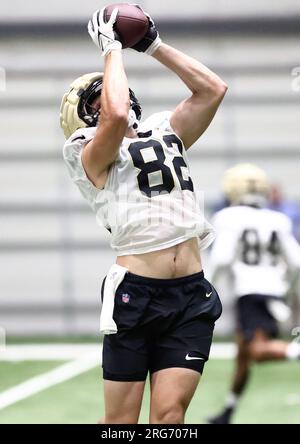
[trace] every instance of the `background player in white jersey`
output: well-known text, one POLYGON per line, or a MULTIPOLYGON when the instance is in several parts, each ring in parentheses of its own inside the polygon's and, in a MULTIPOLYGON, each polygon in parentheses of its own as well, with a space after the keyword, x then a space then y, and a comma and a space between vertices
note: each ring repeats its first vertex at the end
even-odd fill
POLYGON ((292 233, 292 224, 288 217, 281 213, 266 208, 269 189, 269 183, 264 171, 251 164, 242 164, 229 169, 225 174, 223 182, 224 194, 232 205, 216 213, 214 221, 217 236, 210 255, 210 279, 216 283, 219 272, 226 269, 232 273, 233 285, 231 290, 236 298, 237 332, 238 351, 236 361, 236 367, 231 392, 228 397, 224 408, 220 414, 210 419, 209 423, 228 424, 248 381, 251 362, 262 362, 270 360, 300 359, 300 343, 289 343, 275 339, 278 334, 278 321, 288 319, 289 311, 283 300, 289 286, 288 272, 299 272, 300 264, 300 247, 292 233))
POLYGON ((63 99, 61 111, 61 124, 68 139, 64 147, 64 155, 71 177, 97 214, 97 219, 111 231, 111 245, 117 255, 117 263, 109 272, 103 285, 103 303, 100 323, 101 330, 105 332, 103 351, 103 373, 105 381, 105 412, 104 423, 134 423, 138 421, 146 377, 149 371, 151 378, 150 423, 183 423, 186 410, 195 391, 205 362, 208 358, 215 321, 221 315, 221 304, 215 289, 204 279, 199 249, 209 245, 213 238, 211 226, 205 221, 198 205, 189 171, 186 151, 204 132, 213 118, 222 100, 227 88, 221 79, 202 64, 162 42, 151 18, 146 36, 134 49, 149 54, 176 74, 191 91, 191 96, 180 104, 174 112, 155 115, 140 125, 141 108, 133 92, 129 90, 122 58, 122 43, 116 40, 113 30, 117 10, 114 11, 108 23, 104 22, 103 10, 96 12, 89 24, 89 33, 105 58, 104 74, 98 73, 83 76, 75 81, 63 99))

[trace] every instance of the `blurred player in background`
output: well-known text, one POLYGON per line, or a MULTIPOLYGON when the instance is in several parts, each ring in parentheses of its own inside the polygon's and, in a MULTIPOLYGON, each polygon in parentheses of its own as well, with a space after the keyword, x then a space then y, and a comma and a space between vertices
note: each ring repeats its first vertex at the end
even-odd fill
POLYGON ((228 88, 219 77, 197 61, 161 41, 153 21, 149 16, 149 28, 147 34, 133 49, 150 55, 177 75, 191 91, 191 96, 180 104, 174 111, 155 114, 141 124, 141 108, 133 92, 129 89, 122 58, 122 43, 116 39, 113 27, 119 11, 115 8, 109 21, 105 23, 103 10, 96 12, 89 24, 89 33, 105 58, 104 74, 94 73, 78 78, 71 86, 71 91, 64 96, 61 109, 61 124, 68 139, 64 147, 64 155, 71 177, 97 214, 97 220, 111 232, 111 245, 117 255, 117 264, 111 267, 103 287, 103 302, 100 324, 101 330, 105 333, 103 349, 103 368, 105 400, 105 412, 104 423, 134 423, 138 421, 147 373, 151 375, 150 423, 182 423, 188 406, 198 384, 205 362, 208 358, 215 321, 221 315, 221 305, 217 292, 204 278, 199 250, 209 245, 213 239, 212 228, 205 220, 198 205, 189 171, 186 150, 194 144, 210 124, 228 88))
POLYGON ((278 322, 289 318, 289 309, 283 301, 289 286, 288 273, 298 272, 300 267, 300 247, 293 235, 291 221, 286 215, 267 209, 270 187, 265 172, 251 164, 242 164, 229 169, 225 174, 223 182, 224 193, 231 205, 215 214, 214 221, 217 236, 210 255, 210 278, 215 284, 219 272, 223 269, 229 270, 233 278, 232 293, 236 297, 237 337, 238 352, 236 359, 236 367, 231 392, 228 396, 223 411, 217 416, 210 419, 209 423, 220 424, 229 424, 240 397, 244 391, 250 375, 251 363, 273 360, 300 359, 300 343, 290 343, 275 339, 278 334, 278 322))

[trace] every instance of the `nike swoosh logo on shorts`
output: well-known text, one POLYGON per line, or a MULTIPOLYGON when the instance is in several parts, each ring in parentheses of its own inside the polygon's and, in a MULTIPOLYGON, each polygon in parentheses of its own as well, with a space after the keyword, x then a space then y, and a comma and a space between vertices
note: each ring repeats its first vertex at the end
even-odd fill
POLYGON ((190 354, 187 354, 185 358, 185 360, 204 360, 204 358, 198 357, 192 357, 188 355, 190 354))
POLYGON ((212 292, 208 293, 206 293, 206 297, 209 298, 212 294, 212 292))

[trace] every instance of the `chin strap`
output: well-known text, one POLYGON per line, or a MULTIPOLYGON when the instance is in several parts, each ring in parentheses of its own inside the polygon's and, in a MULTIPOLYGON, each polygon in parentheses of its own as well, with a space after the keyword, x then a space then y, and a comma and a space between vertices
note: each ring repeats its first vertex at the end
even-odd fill
POLYGON ((138 120, 135 111, 132 109, 129 110, 128 119, 128 127, 130 128, 139 126, 138 125, 138 120))

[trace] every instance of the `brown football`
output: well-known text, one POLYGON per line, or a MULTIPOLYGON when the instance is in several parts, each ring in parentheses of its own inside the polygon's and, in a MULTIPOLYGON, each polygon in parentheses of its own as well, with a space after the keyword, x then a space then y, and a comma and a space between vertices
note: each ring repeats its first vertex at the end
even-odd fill
POLYGON ((141 40, 145 35, 147 31, 149 26, 149 22, 147 17, 140 8, 137 7, 137 6, 124 3, 115 4, 109 5, 105 8, 104 17, 105 21, 108 21, 114 8, 118 8, 119 11, 116 22, 114 26, 114 29, 118 37, 122 44, 123 48, 128 48, 133 46, 141 40))

